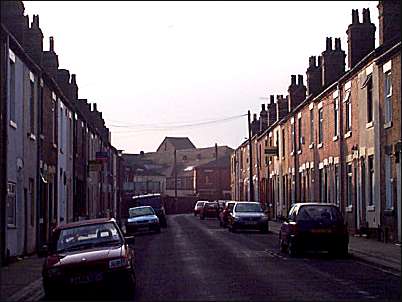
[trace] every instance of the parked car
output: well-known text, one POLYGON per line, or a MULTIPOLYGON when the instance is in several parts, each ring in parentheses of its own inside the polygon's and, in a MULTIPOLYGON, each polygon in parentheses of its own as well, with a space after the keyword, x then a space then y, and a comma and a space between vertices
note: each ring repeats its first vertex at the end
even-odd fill
POLYGON ((220 210, 221 212, 224 208, 227 201, 228 200, 217 200, 219 212, 220 210))
POLYGON ((197 201, 196 205, 195 203, 194 212, 194 216, 196 216, 200 213, 201 209, 203 206, 207 201, 197 201))
POLYGON ((292 256, 296 255, 305 250, 325 250, 340 256, 346 256, 348 253, 349 235, 343 217, 337 206, 333 204, 317 203, 297 203, 292 206, 289 212, 288 218, 284 218, 280 228, 279 239, 280 248, 283 252, 287 252, 292 256))
POLYGON ((205 202, 203 206, 200 211, 200 219, 205 219, 206 217, 210 217, 214 218, 218 217, 218 203, 216 202, 205 202))
POLYGON ((233 207, 233 209, 229 210, 228 223, 229 231, 235 232, 239 229, 257 229, 264 233, 267 233, 269 228, 268 225, 268 216, 264 212, 259 202, 251 202, 248 201, 244 202, 236 202, 233 207))
POLYGON ((228 223, 228 219, 230 212, 233 208, 235 204, 235 201, 226 201, 223 210, 219 213, 218 217, 220 224, 221 227, 226 227, 228 223))
POLYGON ((42 271, 43 283, 44 290, 47 297, 65 296, 83 288, 101 289, 105 287, 112 289, 118 288, 122 291, 133 291, 135 284, 134 257, 134 250, 131 245, 134 241, 134 237, 124 237, 115 220, 103 218, 76 222, 58 226, 53 230, 48 246, 42 247, 41 254, 46 256, 42 271))
POLYGON ((155 213, 158 217, 161 227, 167 227, 167 222, 165 209, 164 204, 164 200, 161 194, 160 193, 156 193, 154 194, 149 194, 136 196, 132 197, 132 203, 134 207, 141 206, 150 206, 154 209, 155 213))
POLYGON ((126 234, 132 234, 142 229, 145 229, 157 232, 158 233, 160 232, 161 228, 160 222, 154 210, 151 206, 142 206, 138 207, 134 207, 129 209, 129 217, 126 224, 126 234))

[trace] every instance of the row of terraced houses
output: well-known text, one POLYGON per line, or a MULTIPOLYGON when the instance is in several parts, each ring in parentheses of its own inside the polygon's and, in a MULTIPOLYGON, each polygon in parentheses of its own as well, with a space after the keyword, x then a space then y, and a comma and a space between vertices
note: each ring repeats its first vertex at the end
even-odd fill
POLYGON ((231 159, 231 187, 233 200, 255 200, 266 204, 272 219, 286 217, 291 205, 297 202, 325 202, 338 204, 352 234, 359 233, 377 237, 381 241, 401 242, 401 162, 402 158, 401 119, 401 58, 400 1, 379 1, 379 47, 375 47, 376 26, 371 22, 369 9, 363 9, 361 20, 359 10, 352 10, 352 22, 346 30, 348 38, 347 71, 345 67, 346 52, 342 50, 340 38, 327 38, 325 50, 318 57, 310 56, 307 71, 307 86, 303 85, 303 75, 292 75, 287 97, 271 95, 266 108, 264 103, 258 117, 256 113, 251 123, 251 139, 244 142, 233 153, 231 159))
POLYGON ((50 50, 43 51, 43 34, 39 24, 39 16, 34 15, 30 25, 28 16, 24 14, 24 6, 22 1, 1 1, 1 59, 0 162, 0 238, 1 258, 3 265, 11 257, 34 253, 43 244, 47 242, 53 226, 82 219, 101 217, 117 217, 120 200, 119 171, 121 163, 121 153, 111 145, 111 135, 95 103, 91 104, 85 99, 79 99, 75 74, 70 74, 68 70, 59 68, 57 52, 55 52, 54 39, 50 37, 50 50))

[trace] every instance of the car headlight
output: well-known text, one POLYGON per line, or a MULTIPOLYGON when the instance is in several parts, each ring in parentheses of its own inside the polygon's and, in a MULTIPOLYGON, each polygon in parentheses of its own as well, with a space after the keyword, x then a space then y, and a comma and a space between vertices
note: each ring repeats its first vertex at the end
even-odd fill
POLYGON ((261 220, 263 221, 267 221, 268 220, 268 216, 264 215, 265 216, 261 216, 261 220))
POLYGON ((127 258, 121 258, 117 259, 111 260, 109 262, 109 268, 111 269, 115 268, 124 267, 128 265, 128 261, 127 258))
POLYGON ((62 273, 60 268, 56 267, 52 268, 50 268, 47 272, 48 276, 52 278, 52 277, 56 277, 61 276, 62 273))
POLYGON ((156 218, 156 219, 151 220, 152 223, 156 223, 160 221, 156 218))

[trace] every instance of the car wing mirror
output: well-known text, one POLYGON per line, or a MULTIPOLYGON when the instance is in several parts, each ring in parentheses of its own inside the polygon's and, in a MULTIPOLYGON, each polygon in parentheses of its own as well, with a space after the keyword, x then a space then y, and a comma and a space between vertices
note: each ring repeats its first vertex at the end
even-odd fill
POLYGON ((135 237, 133 236, 127 236, 125 237, 124 238, 126 243, 129 244, 135 244, 135 237))
POLYGON ((46 257, 48 254, 49 250, 47 245, 43 245, 42 247, 38 249, 38 256, 41 257, 46 257))

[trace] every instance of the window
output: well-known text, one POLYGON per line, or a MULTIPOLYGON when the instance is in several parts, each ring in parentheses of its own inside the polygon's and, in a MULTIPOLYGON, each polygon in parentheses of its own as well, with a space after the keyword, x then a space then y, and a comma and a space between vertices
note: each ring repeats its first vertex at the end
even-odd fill
POLYGON ((352 206, 352 164, 350 163, 348 164, 347 165, 347 182, 346 182, 347 206, 350 207, 352 206))
POLYGON ((391 99, 392 93, 392 87, 391 76, 391 72, 388 72, 384 74, 385 79, 384 80, 384 85, 385 109, 385 123, 388 124, 392 122, 392 97, 391 99))
POLYGON ((372 155, 368 157, 368 164, 369 180, 368 178, 369 184, 369 188, 368 205, 370 206, 374 206, 374 165, 374 159, 373 155, 372 155))
POLYGON ((372 77, 370 76, 367 83, 367 119, 367 123, 369 123, 373 121, 373 101, 372 82, 372 77))
POLYGON ((61 108, 60 106, 60 132, 59 130, 60 136, 60 149, 62 152, 64 145, 63 139, 64 137, 64 120, 65 120, 63 116, 63 106, 64 105, 60 104, 61 108))
POLYGON ((392 209, 393 207, 393 196, 392 191, 393 187, 392 168, 392 159, 390 154, 386 154, 385 157, 385 170, 386 190, 386 209, 392 209))
POLYGON ((302 146, 301 146, 303 142, 302 131, 302 119, 300 116, 298 119, 298 142, 299 142, 298 146, 298 150, 301 150, 302 148, 302 146))
POLYGON ((319 169, 320 188, 320 202, 324 203, 328 202, 327 195, 327 177, 326 168, 324 167, 321 169, 319 169))
POLYGON ((336 98, 334 100, 334 136, 338 136, 339 134, 339 100, 340 99, 336 98))
POLYGON ((52 112, 52 139, 54 144, 58 143, 57 142, 56 140, 57 138, 57 124, 56 126, 57 118, 57 101, 53 100, 52 107, 53 105, 52 112))
POLYGON ((346 91, 348 92, 345 92, 345 98, 344 103, 345 101, 346 117, 346 123, 345 127, 347 133, 348 132, 352 130, 351 125, 352 127, 352 106, 350 96, 350 91, 346 91))
POLYGON ((30 133, 34 133, 35 131, 35 111, 34 94, 35 90, 34 83, 33 81, 30 81, 30 90, 29 107, 30 125, 30 133))
POLYGON ((339 196, 340 194, 340 184, 339 169, 339 165, 335 165, 334 170, 334 198, 335 204, 339 206, 340 202, 339 196))
POLYGON ((282 157, 285 157, 285 129, 282 129, 282 157))
POLYGON ((312 110, 310 110, 310 144, 313 144, 314 142, 314 111, 312 110))
POLYGON ((7 226, 10 227, 16 227, 16 184, 12 182, 8 182, 7 193, 7 206, 6 204, 7 210, 7 226))
POLYGON ((30 223, 32 227, 34 226, 35 216, 35 210, 34 185, 34 179, 30 178, 29 179, 29 185, 28 190, 30 206, 30 223))
POLYGON ((14 61, 10 59, 10 109, 9 107, 10 115, 10 120, 14 121, 15 123, 16 119, 16 115, 15 92, 15 65, 14 61))
POLYGON ((42 134, 43 134, 43 126, 44 110, 43 93, 44 88, 42 87, 44 86, 40 85, 39 94, 40 92, 39 99, 39 110, 40 114, 39 119, 40 117, 39 124, 39 133, 42 134))
POLYGON ((318 132, 319 132, 318 134, 319 138, 318 143, 321 144, 323 143, 323 108, 320 108, 318 112, 319 114, 319 127, 318 132))
POLYGON ((295 150, 295 125, 293 122, 291 125, 291 151, 294 152, 295 150))

